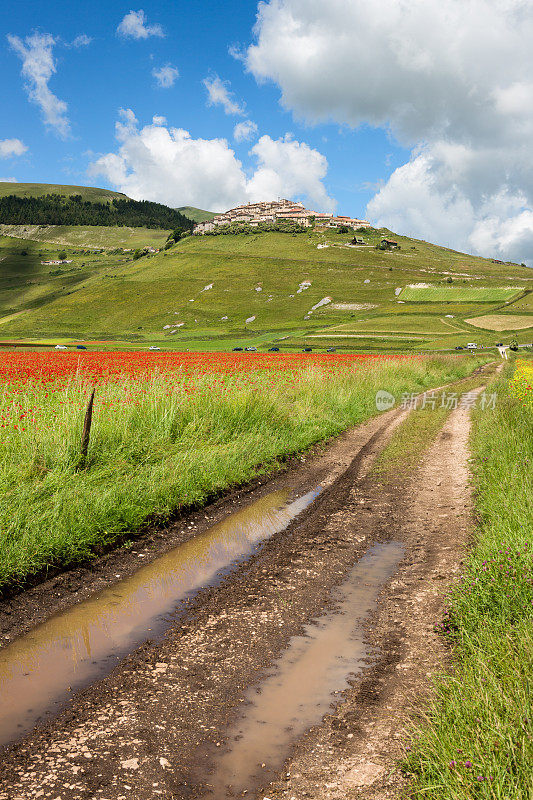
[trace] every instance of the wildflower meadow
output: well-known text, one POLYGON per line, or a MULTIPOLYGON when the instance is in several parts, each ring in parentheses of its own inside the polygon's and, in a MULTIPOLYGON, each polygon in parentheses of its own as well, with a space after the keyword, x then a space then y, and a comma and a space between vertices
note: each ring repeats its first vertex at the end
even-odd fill
POLYGON ((470 357, 386 357, 331 355, 50 352, 1 353, 0 359, 0 590, 35 573, 81 561, 132 535, 148 517, 165 520, 182 509, 202 503, 222 491, 275 468, 278 461, 375 414, 375 391, 385 389, 400 397, 402 392, 421 391, 465 376, 480 362, 470 357), (93 388, 95 392, 93 420, 87 458, 80 463, 80 438, 86 406, 93 388))
POLYGON ((533 363, 531 360, 519 359, 513 376, 510 382, 510 391, 511 395, 519 400, 533 410, 533 363))

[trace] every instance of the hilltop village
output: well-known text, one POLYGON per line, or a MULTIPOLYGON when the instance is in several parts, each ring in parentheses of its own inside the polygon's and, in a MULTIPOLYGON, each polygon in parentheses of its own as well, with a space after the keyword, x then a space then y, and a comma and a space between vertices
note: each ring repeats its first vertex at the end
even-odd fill
POLYGON ((358 219, 345 216, 336 216, 332 214, 317 212, 306 209, 301 202, 295 202, 285 199, 279 199, 275 201, 265 201, 241 205, 223 213, 215 216, 212 220, 200 223, 194 227, 193 234, 204 234, 212 231, 218 226, 241 224, 252 226, 257 226, 261 223, 269 223, 290 222, 298 224, 304 227, 310 227, 317 223, 331 227, 349 226, 354 228, 365 227, 372 227, 368 221, 358 219))

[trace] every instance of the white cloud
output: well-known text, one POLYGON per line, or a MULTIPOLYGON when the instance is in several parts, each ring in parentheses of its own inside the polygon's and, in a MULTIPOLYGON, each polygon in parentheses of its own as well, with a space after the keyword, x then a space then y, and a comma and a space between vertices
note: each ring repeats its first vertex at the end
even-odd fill
POLYGON ((6 158, 21 155, 28 150, 27 146, 19 139, 14 138, 12 139, 8 139, 0 140, 0 158, 6 158))
POLYGON ((31 101, 41 109, 45 124, 51 128, 62 138, 67 138, 70 132, 70 125, 67 115, 67 104, 52 93, 48 85, 49 81, 56 71, 56 64, 52 51, 56 41, 51 34, 34 33, 24 39, 24 43, 18 36, 8 35, 8 41, 22 61, 22 74, 26 81, 25 87, 31 101))
POLYGON ((158 69, 154 68, 152 71, 152 75, 156 80, 160 88, 171 88, 179 76, 179 72, 177 68, 169 64, 168 64, 158 69))
POLYGON ((226 114, 231 115, 240 115, 244 114, 244 108, 233 99, 233 94, 229 88, 229 83, 221 80, 217 75, 204 78, 203 83, 208 93, 208 105, 222 105, 226 114))
POLYGON ((120 146, 117 153, 110 153, 99 158, 90 169, 91 175, 104 175, 113 186, 120 186, 122 191, 135 199, 149 199, 175 206, 187 204, 214 209, 227 208, 246 197, 245 178, 241 165, 224 139, 193 139, 188 132, 182 129, 167 127, 156 118, 156 122, 140 128, 132 111, 128 109, 121 113, 121 120, 115 128, 120 146))
POLYGON ((235 141, 240 142, 249 141, 256 136, 258 129, 256 123, 250 120, 246 120, 237 123, 234 128, 233 134, 235 141))
POLYGON ((287 136, 276 141, 264 135, 250 152, 257 165, 250 178, 225 139, 195 139, 185 130, 167 126, 165 118, 155 117, 151 124, 140 127, 131 108, 120 111, 120 120, 116 125, 116 135, 119 145, 117 152, 102 155, 89 167, 90 176, 103 176, 112 185, 135 199, 149 199, 173 206, 190 205, 211 209, 222 210, 250 200, 274 198, 279 195, 302 199, 322 207, 332 207, 333 202, 328 196, 322 182, 327 170, 327 162, 324 156, 304 143, 297 142, 287 136))
POLYGON ((263 135, 250 151, 258 159, 258 167, 248 183, 248 192, 252 200, 281 197, 293 198, 302 196, 321 209, 332 211, 335 207, 335 201, 330 198, 322 182, 326 175, 328 166, 326 157, 303 142, 297 142, 287 135, 282 139, 275 140, 263 135))
POLYGON ((90 37, 85 34, 81 34, 76 37, 70 44, 69 46, 76 48, 84 47, 90 45, 92 41, 92 37, 90 37))
POLYGON ((246 65, 259 81, 272 80, 280 86, 282 105, 309 122, 333 121, 354 126, 368 124, 388 129, 400 143, 413 149, 411 160, 394 173, 369 204, 368 214, 397 230, 480 252, 495 251, 501 256, 533 260, 531 216, 533 205, 533 164, 529 153, 533 130, 533 63, 530 44, 533 38, 533 5, 525 0, 412 0, 383 0, 370 4, 361 0, 331 0, 327 4, 306 0, 272 0, 260 3, 255 31, 256 39, 246 52, 246 65))
POLYGON ((19 180, 14 177, 0 177, 0 183, 6 182, 11 183, 17 183, 18 181, 19 180))
POLYGON ((124 17, 117 28, 117 33, 122 36, 137 39, 146 39, 151 36, 164 37, 165 35, 162 26, 157 23, 150 25, 146 25, 146 16, 144 10, 140 9, 139 11, 130 10, 124 17))

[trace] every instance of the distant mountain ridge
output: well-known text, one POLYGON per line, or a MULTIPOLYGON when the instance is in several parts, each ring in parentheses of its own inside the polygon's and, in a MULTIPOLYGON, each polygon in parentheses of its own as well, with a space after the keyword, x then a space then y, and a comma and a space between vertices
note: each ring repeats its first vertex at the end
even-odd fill
POLYGON ((0 198, 10 195, 27 198, 32 197, 42 197, 49 194, 58 194, 66 197, 70 197, 74 195, 80 195, 85 200, 92 202, 109 202, 114 199, 129 199, 124 193, 93 187, 69 185, 38 183, 0 182, 0 198))

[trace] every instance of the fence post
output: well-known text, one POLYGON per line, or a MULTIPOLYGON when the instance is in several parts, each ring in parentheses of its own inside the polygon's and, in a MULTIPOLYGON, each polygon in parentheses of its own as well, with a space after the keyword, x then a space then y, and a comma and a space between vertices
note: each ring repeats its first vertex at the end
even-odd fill
POLYGON ((95 389, 93 388, 86 412, 84 422, 81 443, 81 452, 79 465, 81 469, 85 464, 89 443, 92 420, 92 416, 95 392, 95 389))

